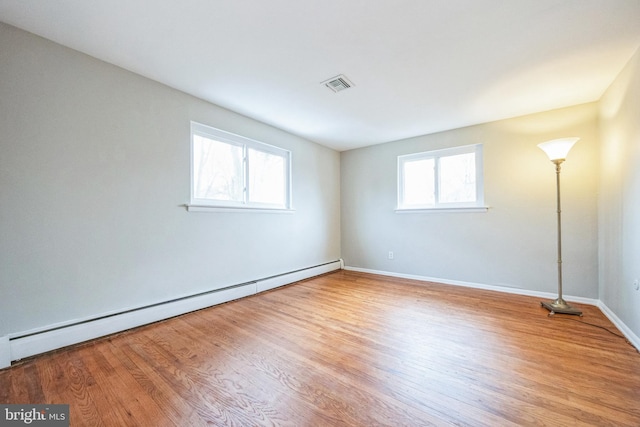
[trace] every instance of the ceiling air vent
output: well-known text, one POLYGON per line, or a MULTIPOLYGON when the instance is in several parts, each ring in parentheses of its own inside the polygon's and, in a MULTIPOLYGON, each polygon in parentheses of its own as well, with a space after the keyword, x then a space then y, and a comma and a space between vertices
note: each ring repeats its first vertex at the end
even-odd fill
POLYGON ((339 92, 347 89, 355 85, 350 81, 343 75, 339 75, 321 83, 323 84, 334 92, 339 92))

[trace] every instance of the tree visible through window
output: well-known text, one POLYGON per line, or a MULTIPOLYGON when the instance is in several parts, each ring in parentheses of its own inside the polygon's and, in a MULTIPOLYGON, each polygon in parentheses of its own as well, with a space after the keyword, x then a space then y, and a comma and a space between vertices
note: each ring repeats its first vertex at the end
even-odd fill
POLYGON ((290 185, 289 180, 290 172, 290 152, 276 147, 196 123, 192 123, 192 204, 228 207, 253 207, 290 209, 290 185))
POLYGON ((478 144, 441 150, 411 154, 398 157, 398 209, 423 209, 457 207, 480 207, 483 203, 482 162, 482 145, 478 144))
POLYGON ((242 180, 243 154, 242 146, 216 141, 200 135, 194 134, 193 139, 194 198, 200 199, 234 201, 241 202, 243 198, 243 184, 242 180))

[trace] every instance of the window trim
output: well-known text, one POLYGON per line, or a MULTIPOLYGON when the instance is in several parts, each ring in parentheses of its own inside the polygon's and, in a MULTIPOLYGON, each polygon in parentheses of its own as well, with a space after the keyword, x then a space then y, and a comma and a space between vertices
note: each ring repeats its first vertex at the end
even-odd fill
POLYGON ((484 184, 483 161, 483 144, 472 144, 468 145, 401 155, 397 157, 397 203, 395 213, 418 213, 427 212, 431 213, 442 212, 485 212, 489 209, 484 204, 484 184), (445 157, 470 153, 475 153, 476 181, 476 200, 472 202, 447 203, 439 202, 438 198, 439 184, 439 159, 445 157), (404 164, 409 161, 424 160, 427 159, 435 159, 434 175, 435 183, 435 203, 431 205, 405 205, 403 201, 405 177, 404 176, 404 164))
POLYGON ((190 203, 186 205, 188 211, 203 212, 243 212, 247 211, 262 212, 290 212, 295 211, 292 207, 291 151, 206 125, 191 120, 190 127, 190 203), (242 147, 243 151, 242 171, 244 188, 242 201, 207 199, 194 197, 195 189, 194 146, 194 135, 211 139, 220 142, 242 147), (285 161, 285 200, 284 204, 274 204, 254 202, 249 201, 248 184, 249 180, 248 155, 249 148, 283 157, 285 161))

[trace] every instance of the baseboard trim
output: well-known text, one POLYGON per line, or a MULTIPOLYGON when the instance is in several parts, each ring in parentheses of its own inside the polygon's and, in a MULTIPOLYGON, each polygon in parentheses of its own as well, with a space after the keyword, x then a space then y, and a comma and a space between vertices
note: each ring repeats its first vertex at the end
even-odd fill
POLYGON ((600 300, 598 306, 601 310, 609 319, 625 336, 632 345, 640 352, 640 338, 623 322, 617 316, 607 305, 600 300))
MULTIPOLYGON (((367 269, 357 267, 345 266, 344 269, 348 270, 388 276, 411 279, 420 281, 433 282, 450 285, 467 287, 471 288, 501 292, 536 297, 543 299, 548 299, 552 300, 558 297, 556 294, 546 292, 534 291, 525 289, 483 284, 482 283, 470 282, 431 277, 391 272, 367 269)), ((595 299, 566 295, 562 296, 568 301, 597 306, 600 300, 595 299)))
POLYGON ((110 313, 97 318, 79 319, 69 323, 53 325, 0 338, 0 368, 9 366, 11 362, 71 345, 94 339, 173 317, 226 302, 256 294, 264 291, 336 270, 341 269, 342 261, 338 260, 323 264, 224 288, 202 293, 144 307, 136 308, 116 313, 110 313))
MULTIPOLYGON (((554 300, 557 296, 556 294, 516 288, 511 288, 484 284, 480 283, 468 282, 414 275, 376 270, 348 266, 344 266, 344 270, 361 272, 381 275, 394 277, 411 279, 419 281, 434 282, 443 284, 473 288, 536 297, 543 299, 554 300)), ((617 317, 614 312, 607 307, 601 300, 567 295, 563 295, 564 299, 568 301, 590 305, 600 308, 605 315, 623 334, 636 349, 640 352, 640 338, 617 317)))

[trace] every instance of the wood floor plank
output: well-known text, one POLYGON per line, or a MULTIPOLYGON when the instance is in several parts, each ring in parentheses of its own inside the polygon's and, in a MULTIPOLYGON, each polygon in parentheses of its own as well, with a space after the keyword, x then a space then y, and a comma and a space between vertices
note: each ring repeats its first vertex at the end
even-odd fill
POLYGON ((129 346, 128 337, 120 337, 120 339, 111 341, 109 350, 122 364, 123 366, 161 409, 160 416, 178 426, 187 425, 196 427, 209 425, 196 412, 188 400, 183 398, 172 385, 173 377, 168 382, 157 372, 153 364, 148 359, 139 357, 129 346))
MULTIPOLYGON (((396 401, 388 399, 386 395, 370 392, 370 386, 364 377, 353 383, 346 378, 348 370, 343 362, 328 367, 323 361, 325 352, 338 350, 332 344, 312 339, 312 334, 298 334, 289 322, 287 337, 276 336, 269 328, 262 329, 258 327, 270 324, 259 317, 251 325, 243 323, 241 328, 253 336, 262 337, 264 346, 271 346, 273 352, 278 352, 284 355, 289 366, 299 364, 303 367, 296 372, 300 372, 306 366, 309 371, 308 376, 298 379, 304 385, 302 394, 310 398, 314 405, 318 406, 335 419, 346 421, 350 425, 380 425, 381 421, 388 418, 393 419, 396 425, 437 425, 442 423, 442 417, 417 412, 411 408, 405 408, 396 401), (348 403, 353 400, 361 402, 357 407, 348 403)), ((235 317, 235 313, 231 310, 231 317, 235 317)), ((259 312, 253 309, 254 314, 259 312)))
MULTIPOLYGON (((459 384, 459 387, 452 387, 452 382, 447 378, 441 381, 442 385, 447 385, 443 394, 447 395, 452 399, 460 399, 460 396, 469 388, 468 384, 459 384)), ((370 366, 375 365, 375 361, 367 360, 358 360, 354 366, 370 366)), ((474 402, 470 401, 465 402, 461 401, 455 402, 460 412, 464 403, 474 406, 474 402)), ((443 402, 442 397, 438 403, 438 407, 445 407, 450 406, 453 402, 443 402)), ((410 398, 414 398, 418 395, 420 395, 421 389, 414 389, 410 394, 410 398)), ((509 399, 509 397, 502 396, 498 393, 494 393, 494 399, 502 400, 509 399)), ((384 365, 388 366, 394 363, 392 359, 388 359, 384 361, 384 365)), ((500 406, 508 407, 509 405, 499 400, 495 405, 500 406)), ((355 359, 359 357, 358 353, 349 354, 349 359, 355 359)), ((377 351, 378 355, 384 355, 384 350, 378 349, 377 351)), ((344 346, 341 350, 342 353, 349 352, 344 346)), ((416 378, 425 372, 415 372, 416 378)), ((400 399, 403 397, 396 393, 393 397, 400 399)), ((485 396, 491 392, 485 389, 483 391, 485 396)), ((435 396, 441 393, 437 390, 433 390, 435 396)), ((495 425, 495 420, 492 420, 488 425, 495 425)), ((384 372, 384 367, 379 367, 380 372, 384 372)), ((406 353, 402 358, 404 363, 406 360, 406 353)), ((528 411, 531 413, 537 408, 533 408, 528 411)), ((389 390, 392 394, 396 392, 395 390, 389 390)), ((430 378, 432 384, 435 378, 430 378)), ((358 347, 363 348, 362 343, 358 347)), ((486 412, 483 417, 487 418, 486 412)), ((477 412, 481 408, 476 408, 477 412)), ((502 424, 505 424, 503 419, 502 424)), ((474 412, 472 410, 470 414, 474 412)), ((393 383, 393 381, 388 382, 393 383)))
MULTIPOLYGON (((262 423, 276 424, 287 420, 278 420, 279 415, 264 398, 265 391, 251 383, 251 376, 247 375, 248 367, 234 358, 218 357, 213 360, 206 358, 198 358, 202 354, 210 354, 206 349, 206 342, 195 340, 182 328, 179 335, 169 342, 164 340, 153 331, 149 331, 149 339, 167 352, 175 355, 180 359, 177 363, 197 389, 208 395, 216 396, 216 402, 230 411, 229 417, 237 419, 239 424, 245 424, 250 420, 258 420, 262 423), (249 389, 251 393, 244 392, 249 389)), ((208 398, 206 403, 211 403, 208 398)))
POLYGON ((99 349, 94 346, 86 346, 79 349, 78 354, 88 368, 95 382, 90 388, 100 416, 107 425, 134 426, 144 424, 157 426, 172 425, 159 416, 161 409, 151 397, 135 380, 130 372, 125 369, 118 359, 107 353, 110 347, 101 345, 99 349), (120 390, 127 390, 127 394, 122 394, 120 390))
MULTIPOLYGON (((387 375, 387 370, 376 367, 372 360, 365 360, 362 351, 366 352, 368 348, 361 346, 355 351, 349 351, 350 342, 354 337, 341 337, 335 333, 329 334, 333 337, 329 341, 329 336, 315 338, 303 333, 308 329, 303 326, 294 327, 293 323, 289 323, 289 336, 280 339, 272 338, 281 344, 283 348, 294 348, 300 343, 299 354, 305 354, 308 360, 315 366, 331 366, 334 372, 326 372, 329 376, 340 380, 341 384, 360 384, 359 388, 367 393, 359 398, 371 401, 369 407, 378 408, 386 405, 386 412, 394 411, 396 419, 409 416, 409 412, 416 412, 415 418, 407 424, 411 425, 421 419, 433 418, 433 422, 443 422, 450 417, 446 409, 446 402, 441 401, 443 397, 439 396, 438 402, 431 407, 429 411, 423 411, 423 404, 415 405, 416 391, 404 395, 408 399, 403 399, 403 394, 394 388, 386 388, 383 394, 380 384, 384 385, 386 380, 394 380, 387 375), (376 384, 375 389, 376 393, 371 392, 371 384, 376 384), (305 347, 304 342, 312 344, 305 347), (335 370, 336 364, 341 369, 335 370), (300 330, 300 335, 294 332, 300 330), (367 397, 370 393, 374 397, 367 397), (377 400, 373 400, 377 394, 377 400), (380 397, 386 399, 381 401, 380 397)), ((457 402, 459 411, 463 410, 461 402, 457 402)), ((260 330, 253 332, 260 334, 260 330)))
POLYGON ((580 305, 585 317, 549 316, 536 298, 348 271, 340 271, 70 348, 28 359, 0 372, 0 403, 70 403, 72 425, 237 426, 532 426, 640 426, 640 354, 620 334, 597 307, 580 305))
MULTIPOLYGON (((308 404, 308 396, 303 375, 308 371, 306 366, 300 367, 290 360, 282 360, 272 348, 257 340, 251 340, 255 345, 247 346, 244 333, 232 322, 216 317, 215 321, 219 327, 214 330, 209 330, 207 316, 195 317, 184 317, 185 327, 189 328, 188 336, 199 342, 206 342, 211 348, 203 350, 210 352, 216 351, 227 363, 227 370, 233 370, 242 369, 248 381, 247 387, 256 390, 273 409, 277 413, 292 407, 298 408, 292 414, 292 419, 279 421, 279 425, 289 422, 293 425, 302 425, 305 419, 313 418, 325 425, 335 424, 336 420, 331 418, 320 410, 313 404, 308 404), (241 362, 241 366, 230 365, 231 361, 241 362)), ((216 364, 222 366, 217 359, 216 364)))
POLYGON ((25 371, 25 366, 19 366, 13 369, 3 371, 2 373, 5 374, 7 379, 0 381, 0 388, 6 388, 7 392, 7 400, 1 403, 30 403, 28 393, 27 379, 25 371))
POLYGON ((70 412, 69 416, 71 421, 74 425, 85 426, 106 426, 105 421, 101 418, 95 402, 94 403, 90 388, 96 382, 88 372, 78 354, 78 349, 71 351, 64 351, 57 353, 55 359, 63 373, 64 387, 59 394, 61 402, 70 404, 70 412))

